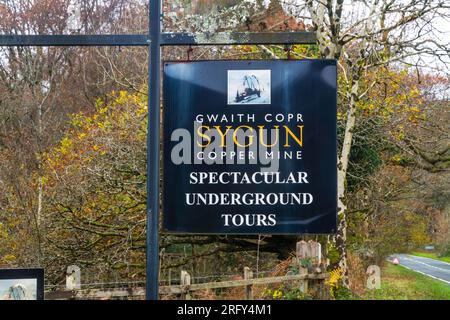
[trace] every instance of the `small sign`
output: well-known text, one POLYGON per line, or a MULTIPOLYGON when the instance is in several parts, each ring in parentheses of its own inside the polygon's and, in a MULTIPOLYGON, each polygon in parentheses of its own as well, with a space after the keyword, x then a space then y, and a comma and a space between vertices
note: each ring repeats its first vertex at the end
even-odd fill
POLYGON ((381 271, 379 266, 375 265, 369 265, 367 269, 366 274, 368 275, 367 279, 366 284, 367 289, 372 290, 381 288, 381 271))
POLYGON ((164 229, 169 232, 209 234, 327 234, 336 232, 337 204, 337 140, 336 133, 337 83, 336 60, 259 61, 242 60, 228 61, 164 62, 163 167, 163 211, 164 229))
POLYGON ((44 300, 44 269, 0 269, 0 300, 44 300))

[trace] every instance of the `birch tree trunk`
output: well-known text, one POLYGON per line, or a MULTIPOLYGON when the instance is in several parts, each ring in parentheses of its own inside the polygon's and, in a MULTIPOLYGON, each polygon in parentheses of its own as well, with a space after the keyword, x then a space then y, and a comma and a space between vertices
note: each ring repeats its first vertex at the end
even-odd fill
POLYGON ((337 233, 335 237, 336 247, 339 253, 339 260, 338 264, 343 274, 343 282, 344 286, 349 287, 350 283, 348 274, 347 261, 347 250, 346 246, 347 234, 347 218, 346 214, 347 208, 345 201, 346 191, 346 177, 353 137, 353 131, 355 127, 356 119, 356 103, 358 98, 359 82, 359 75, 356 74, 352 77, 350 97, 347 110, 347 118, 343 143, 341 153, 338 159, 338 218, 339 220, 337 233))
MULTIPOLYGON (((345 199, 346 193, 346 178, 353 135, 356 119, 356 102, 358 97, 359 83, 359 76, 353 76, 351 83, 351 93, 347 110, 347 119, 343 144, 341 152, 337 159, 338 193, 338 220, 339 218, 337 233, 334 239, 339 255, 339 259, 338 264, 343 276, 342 280, 344 287, 349 287, 350 284, 348 275, 346 242, 347 236, 347 223, 345 199)), ((316 2, 309 0, 306 3, 315 28, 320 52, 323 58, 338 60, 342 53, 342 46, 339 40, 340 25, 343 1, 337 0, 334 6, 332 1, 320 2, 316 2), (326 22, 328 16, 328 24, 326 22)))

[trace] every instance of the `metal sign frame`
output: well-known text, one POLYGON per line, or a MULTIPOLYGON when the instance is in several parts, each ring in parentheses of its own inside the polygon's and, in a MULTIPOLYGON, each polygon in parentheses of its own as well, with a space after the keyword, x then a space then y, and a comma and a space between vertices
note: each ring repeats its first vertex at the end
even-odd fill
POLYGON ((161 46, 234 45, 288 44, 316 44, 316 32, 303 31, 299 32, 236 32, 209 34, 183 33, 161 33, 161 27, 162 10, 161 0, 149 0, 149 23, 148 34, 144 35, 124 34, 113 35, 109 34, 99 35, 0 35, 0 46, 147 46, 149 51, 148 115, 147 154, 147 204, 146 279, 146 300, 158 300, 159 247, 158 238, 159 210, 160 206, 159 199, 159 181, 160 127, 160 86, 161 46))

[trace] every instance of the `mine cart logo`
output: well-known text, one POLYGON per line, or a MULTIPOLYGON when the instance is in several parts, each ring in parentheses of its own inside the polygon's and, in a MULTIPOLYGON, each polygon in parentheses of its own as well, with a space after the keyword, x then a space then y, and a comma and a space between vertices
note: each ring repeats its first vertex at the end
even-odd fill
POLYGON ((271 104, 271 70, 228 70, 228 105, 253 104, 271 104))

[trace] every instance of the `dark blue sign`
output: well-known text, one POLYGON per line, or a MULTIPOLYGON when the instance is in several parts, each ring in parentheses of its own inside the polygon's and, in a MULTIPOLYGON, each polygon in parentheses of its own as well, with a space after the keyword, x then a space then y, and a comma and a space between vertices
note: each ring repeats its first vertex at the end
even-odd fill
POLYGON ((336 135, 337 79, 336 62, 332 60, 245 61, 232 61, 168 62, 164 64, 164 131, 163 150, 164 164, 163 187, 163 209, 164 229, 169 232, 215 234, 301 234, 306 233, 323 234, 336 232, 337 208, 337 156, 336 135))

